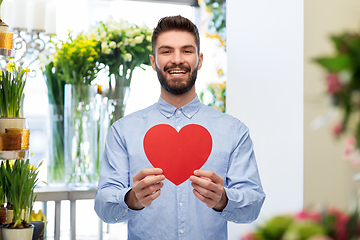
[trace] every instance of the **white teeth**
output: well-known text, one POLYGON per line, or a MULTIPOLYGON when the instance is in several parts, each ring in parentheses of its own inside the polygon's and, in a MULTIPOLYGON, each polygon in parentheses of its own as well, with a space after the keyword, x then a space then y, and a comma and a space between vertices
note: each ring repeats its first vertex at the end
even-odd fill
POLYGON ((171 74, 186 74, 186 71, 182 70, 172 70, 168 72, 171 74))

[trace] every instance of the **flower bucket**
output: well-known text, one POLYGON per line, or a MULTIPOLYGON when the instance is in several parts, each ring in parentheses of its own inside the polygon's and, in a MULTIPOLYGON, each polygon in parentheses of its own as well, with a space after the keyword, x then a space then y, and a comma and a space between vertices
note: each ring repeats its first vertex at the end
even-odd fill
POLYGON ((32 240, 34 225, 29 225, 31 226, 27 228, 17 229, 13 229, 4 227, 4 226, 1 228, 2 240, 32 240))
POLYGON ((26 124, 26 118, 12 118, 0 117, 0 134, 3 133, 5 133, 5 129, 8 128, 25 128, 26 124))
POLYGON ((82 84, 75 85, 69 84, 65 84, 65 109, 64 113, 65 143, 65 174, 68 187, 96 187, 98 178, 96 172, 97 150, 97 127, 99 116, 99 114, 96 110, 96 102, 97 86, 86 85, 82 84))
POLYGON ((43 221, 31 221, 30 224, 34 225, 33 238, 31 239, 36 240, 44 240, 45 234, 45 222, 43 221))

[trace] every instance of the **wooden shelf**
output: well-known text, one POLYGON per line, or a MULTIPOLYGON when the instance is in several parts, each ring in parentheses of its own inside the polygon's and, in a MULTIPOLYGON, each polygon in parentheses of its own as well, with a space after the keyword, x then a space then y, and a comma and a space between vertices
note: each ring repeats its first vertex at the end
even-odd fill
POLYGON ((29 155, 29 150, 21 150, 17 151, 0 151, 0 159, 4 160, 21 159, 28 159, 29 155))

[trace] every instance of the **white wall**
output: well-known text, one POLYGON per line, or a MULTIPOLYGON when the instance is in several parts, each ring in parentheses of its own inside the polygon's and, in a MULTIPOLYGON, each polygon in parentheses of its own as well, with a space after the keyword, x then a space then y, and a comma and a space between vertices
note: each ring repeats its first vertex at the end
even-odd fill
POLYGON ((243 121, 250 129, 251 136, 253 140, 261 178, 267 196, 259 220, 251 225, 229 225, 229 239, 238 239, 243 232, 275 214, 301 210, 303 205, 303 0, 275 0, 271 1, 265 0, 246 1, 242 0, 227 0, 227 43, 228 65, 227 98, 227 112, 243 121))

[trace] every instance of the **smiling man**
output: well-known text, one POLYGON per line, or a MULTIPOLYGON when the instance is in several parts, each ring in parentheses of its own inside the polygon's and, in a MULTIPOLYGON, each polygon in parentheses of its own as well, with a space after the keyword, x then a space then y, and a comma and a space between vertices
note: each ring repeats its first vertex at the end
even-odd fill
POLYGON ((202 67, 203 55, 200 51, 200 42, 198 30, 192 22, 180 16, 161 18, 153 34, 153 54, 149 56, 153 68, 156 72, 161 86, 161 95, 158 102, 148 108, 129 115, 115 122, 108 133, 101 168, 98 190, 95 199, 95 211, 104 222, 111 223, 128 221, 128 239, 227 239, 227 221, 238 223, 249 223, 257 218, 265 198, 260 179, 248 128, 239 120, 208 107, 200 102, 195 91, 197 72, 202 67))

